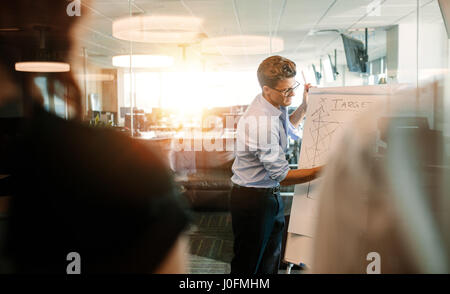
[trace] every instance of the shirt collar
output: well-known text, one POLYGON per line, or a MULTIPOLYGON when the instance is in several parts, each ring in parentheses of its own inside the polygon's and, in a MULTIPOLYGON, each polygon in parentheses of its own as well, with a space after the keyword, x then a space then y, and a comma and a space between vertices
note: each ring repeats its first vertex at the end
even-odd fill
POLYGON ((264 109, 268 110, 272 116, 279 116, 283 113, 285 112, 285 107, 281 107, 281 109, 279 109, 274 106, 263 97, 262 94, 259 94, 257 98, 264 109))

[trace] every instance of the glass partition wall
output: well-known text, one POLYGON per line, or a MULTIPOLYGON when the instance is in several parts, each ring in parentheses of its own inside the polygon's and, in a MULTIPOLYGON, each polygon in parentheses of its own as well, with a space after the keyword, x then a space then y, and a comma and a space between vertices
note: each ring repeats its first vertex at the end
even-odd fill
MULTIPOLYGON (((117 126, 125 125, 125 115, 132 107, 150 114, 152 109, 162 109, 176 113, 199 112, 203 109, 249 104, 259 90, 255 72, 258 65, 265 57, 275 54, 286 56, 297 63, 298 71, 297 79, 302 83, 311 83, 320 87, 332 87, 406 83, 417 87, 445 73, 448 57, 448 40, 438 1, 400 1, 396 0, 362 1, 357 5, 351 1, 290 1, 286 0, 258 1, 215 0, 207 1, 147 1, 143 0, 125 1, 95 1, 80 4, 86 7, 89 17, 82 27, 78 56, 82 58, 79 83, 83 91, 85 112, 110 112, 109 119, 117 126)), ((42 78, 37 84, 42 85, 42 78)))
MULTIPOLYGON (((256 75, 257 66, 266 57, 277 54, 293 60, 297 65, 297 79, 301 84, 310 83, 318 87, 337 87, 389 85, 408 85, 412 90, 413 106, 404 115, 426 118, 429 129, 442 134, 439 143, 441 158, 432 166, 439 169, 439 216, 443 224, 450 225, 448 210, 450 206, 448 182, 450 121, 450 75, 449 10, 441 7, 445 1, 431 0, 303 0, 181 0, 177 1, 157 0, 76 0, 85 14, 75 35, 77 43, 71 68, 81 90, 81 119, 93 127, 112 127, 137 139, 185 138, 189 130, 216 131, 224 138, 231 127, 220 123, 220 119, 227 116, 239 117, 257 94, 261 91, 256 75), (218 118, 219 123, 210 119, 205 127, 204 116, 218 118)), ((70 120, 76 111, 67 102, 68 91, 61 83, 48 78, 49 74, 39 73, 34 82, 42 93, 46 109, 70 120)), ((297 107, 302 101, 301 89, 294 98, 292 106, 297 107)), ((449 244, 450 237, 442 230, 443 244, 449 244)), ((442 252, 448 252, 448 248, 442 245, 442 252)), ((185 160, 190 161, 186 153, 185 160)))

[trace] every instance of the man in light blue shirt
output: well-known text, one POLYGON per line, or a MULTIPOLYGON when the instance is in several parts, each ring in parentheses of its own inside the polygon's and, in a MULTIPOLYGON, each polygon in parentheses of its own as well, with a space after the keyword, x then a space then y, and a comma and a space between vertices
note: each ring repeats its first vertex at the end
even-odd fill
POLYGON ((299 83, 295 81, 296 69, 295 63, 288 59, 278 56, 273 56, 264 60, 260 65, 257 74, 263 92, 255 98, 239 121, 237 129, 237 142, 236 157, 232 168, 233 174, 231 179, 234 184, 231 194, 230 206, 234 238, 234 257, 231 263, 231 273, 267 273, 277 274, 281 255, 281 243, 284 226, 284 211, 279 189, 280 184, 285 185, 291 185, 306 182, 315 178, 321 168, 290 170, 285 156, 288 146, 288 137, 299 140, 298 127, 306 112, 309 84, 305 86, 302 104, 289 116, 286 108, 292 103, 292 98, 299 83))
POLYGON ((275 107, 262 96, 262 94, 258 94, 241 119, 237 131, 237 143, 236 158, 233 165, 233 175, 232 179, 233 183, 241 186, 261 188, 269 188, 278 186, 281 181, 285 179, 289 170, 289 166, 285 157, 288 147, 288 136, 296 140, 299 139, 298 131, 292 124, 288 118, 287 108, 285 106, 275 107), (266 141, 262 140, 263 132, 267 132, 266 141), (253 127, 254 132, 251 131, 253 127))

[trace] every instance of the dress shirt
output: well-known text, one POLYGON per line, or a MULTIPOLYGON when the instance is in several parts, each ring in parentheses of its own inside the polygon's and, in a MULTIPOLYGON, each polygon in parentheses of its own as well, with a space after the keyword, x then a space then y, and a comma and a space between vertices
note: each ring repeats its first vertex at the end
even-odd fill
POLYGON ((276 187, 286 176, 289 170, 289 165, 285 155, 288 149, 288 136, 297 141, 300 138, 298 130, 292 125, 289 119, 287 108, 282 106, 277 108, 271 104, 260 94, 255 98, 239 121, 237 128, 236 155, 232 168, 233 174, 231 181, 238 185, 247 187, 268 188, 276 187))

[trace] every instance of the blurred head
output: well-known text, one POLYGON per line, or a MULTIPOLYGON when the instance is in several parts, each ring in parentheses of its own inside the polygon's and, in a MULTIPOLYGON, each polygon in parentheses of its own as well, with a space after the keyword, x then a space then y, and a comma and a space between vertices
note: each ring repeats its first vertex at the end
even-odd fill
MULTIPOLYGON (((0 76, 8 76, 8 80, 2 79, 0 83, 2 88, 7 83, 15 85, 20 90, 16 94, 0 92, 0 106, 13 96, 23 99, 25 109, 29 104, 31 97, 40 97, 39 91, 34 90, 34 80, 36 73, 19 72, 15 70, 15 63, 22 61, 32 61, 41 58, 49 58, 53 61, 70 62, 71 50, 73 46, 73 30, 76 24, 80 21, 81 17, 74 16, 72 17, 67 14, 67 6, 72 2, 65 0, 18 0, 14 1, 2 1, 0 12, 0 76), (45 33, 45 50, 42 49, 41 32, 45 33)), ((71 72, 45 74, 50 82, 58 81, 66 87, 65 95, 72 106, 79 110, 80 100, 80 92, 71 72)), ((81 9, 82 16, 85 11, 82 4, 81 9)))
POLYGON ((286 58, 279 56, 271 56, 263 61, 259 66, 257 72, 258 80, 262 89, 263 96, 273 105, 276 107, 283 106, 289 106, 292 102, 292 98, 295 94, 293 90, 296 86, 298 86, 295 80, 296 70, 296 66, 294 62, 286 58))

